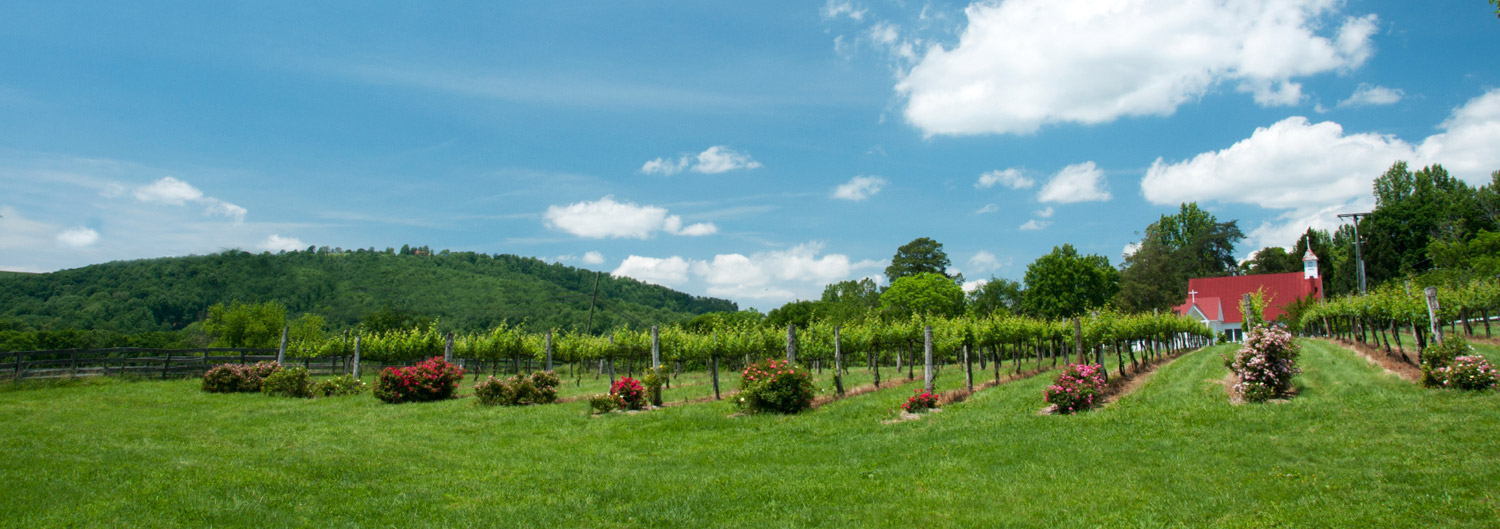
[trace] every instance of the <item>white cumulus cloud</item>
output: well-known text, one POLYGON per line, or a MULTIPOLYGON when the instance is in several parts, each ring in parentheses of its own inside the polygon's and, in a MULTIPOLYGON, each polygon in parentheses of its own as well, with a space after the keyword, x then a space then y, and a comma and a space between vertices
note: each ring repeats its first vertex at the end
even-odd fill
POLYGON ((715 145, 693 156, 685 154, 674 157, 659 157, 645 162, 639 171, 644 174, 674 175, 686 170, 704 174, 716 174, 743 169, 754 169, 762 167, 761 163, 755 160, 747 153, 741 152, 724 145, 715 145))
POLYGON ((1045 221, 1036 219, 1032 219, 1018 227, 1020 231, 1036 231, 1044 229, 1052 224, 1052 221, 1045 221))
POLYGON ((888 182, 879 176, 855 176, 849 181, 836 187, 831 198, 853 201, 862 201, 880 192, 888 182))
MULTIPOLYGON (((136 199, 142 202, 178 206, 185 205, 190 202, 204 205, 204 215, 221 216, 233 219, 236 224, 243 223, 248 210, 240 206, 205 195, 202 191, 182 180, 167 176, 147 185, 138 187, 133 193, 136 199)), ((118 194, 111 188, 107 188, 102 194, 108 197, 111 193, 118 194)))
POLYGON ((1049 206, 1041 210, 1035 212, 1038 217, 1043 218, 1051 218, 1055 213, 1054 207, 1049 206))
POLYGON ((821 14, 824 19, 834 19, 842 16, 846 16, 855 21, 861 21, 864 17, 866 13, 865 9, 857 7, 851 2, 847 0, 829 0, 821 10, 821 14))
POLYGON ((1002 264, 998 258, 992 253, 981 250, 976 253, 967 260, 966 265, 968 272, 975 274, 982 274, 992 272, 1000 268, 1002 264))
POLYGON ((1183 1, 1179 0, 1011 0, 973 3, 965 11, 968 20, 955 47, 930 46, 894 89, 906 98, 905 119, 928 135, 1026 134, 1052 123, 1099 124, 1125 116, 1170 115, 1180 106, 1202 96, 1219 84, 1231 84, 1266 106, 1293 104, 1304 98, 1297 78, 1358 68, 1374 54, 1370 38, 1378 28, 1375 15, 1337 19, 1343 2, 1332 0, 1183 1))
POLYGON ((1013 168, 1009 168, 1004 170, 994 170, 983 173, 975 183, 975 188, 988 188, 998 185, 1003 185, 1011 189, 1023 189, 1035 186, 1035 180, 1025 176, 1020 170, 1013 168))
POLYGON ((634 255, 630 255, 610 274, 615 277, 630 277, 643 282, 667 286, 677 286, 687 282, 689 262, 681 257, 675 256, 663 259, 634 255))
POLYGON ((1105 187, 1104 173, 1090 161, 1066 166, 1052 177, 1043 187, 1037 196, 1040 202, 1069 203, 1111 200, 1112 196, 1105 187))
POLYGON ((1456 109, 1442 125, 1442 130, 1415 145, 1394 136, 1374 133, 1348 133, 1336 122, 1311 123, 1306 117, 1294 116, 1254 131, 1249 137, 1221 150, 1202 153, 1184 161, 1170 162, 1157 158, 1141 182, 1144 197, 1155 204, 1175 204, 1187 201, 1213 201, 1247 204, 1284 212, 1273 222, 1264 223, 1249 233, 1253 247, 1288 246, 1307 228, 1331 229, 1337 226, 1336 213, 1373 208, 1370 183, 1396 161, 1405 160, 1412 169, 1440 162, 1451 174, 1475 185, 1487 182, 1491 171, 1500 168, 1500 133, 1500 88, 1473 99, 1456 109))
POLYGON ((1399 102, 1405 95, 1403 90, 1361 83, 1350 97, 1338 103, 1337 107, 1350 107, 1369 106, 1390 105, 1399 102))
POLYGON ((749 154, 735 151, 725 146, 719 145, 710 147, 697 155, 696 163, 692 166, 691 171, 708 174, 716 174, 739 169, 753 169, 762 167, 761 163, 752 159, 749 154))
POLYGON ((59 232, 56 238, 59 243, 70 248, 80 248, 92 245, 99 240, 99 233, 91 228, 83 227, 77 227, 59 232))
POLYGON ((852 273, 860 269, 878 267, 879 263, 872 261, 853 262, 844 254, 821 254, 823 243, 812 242, 795 246, 788 249, 759 252, 747 256, 742 254, 720 254, 707 261, 695 261, 692 265, 693 274, 706 281, 709 295, 765 299, 786 299, 798 295, 810 300, 820 293, 824 285, 849 278, 852 273))
POLYGON ((999 211, 998 205, 991 203, 986 205, 975 211, 975 214, 982 214, 993 213, 999 211))
POLYGON ((652 174, 671 175, 679 173, 688 167, 689 163, 687 156, 681 156, 675 159, 660 157, 646 162, 639 171, 645 174, 652 174))
POLYGON ((309 246, 296 237, 284 237, 278 234, 272 234, 264 241, 257 246, 261 249, 269 252, 288 251, 296 251, 305 249, 309 246))
POLYGON ((561 206, 551 205, 543 215, 548 227, 586 238, 628 238, 645 239, 658 231, 676 235, 691 236, 709 235, 717 232, 717 227, 711 223, 700 223, 684 226, 680 216, 669 214, 665 208, 617 201, 608 195, 597 201, 584 201, 561 206))
POLYGON ((590 251, 585 253, 581 260, 583 264, 594 265, 603 264, 605 261, 601 253, 597 251, 590 251))

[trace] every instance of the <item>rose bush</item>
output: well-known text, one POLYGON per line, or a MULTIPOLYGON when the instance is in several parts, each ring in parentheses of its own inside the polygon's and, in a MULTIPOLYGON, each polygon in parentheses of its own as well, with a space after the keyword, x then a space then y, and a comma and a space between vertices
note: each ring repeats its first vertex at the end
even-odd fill
POLYGON ((1497 385, 1497 376, 1495 368, 1483 357, 1475 355, 1458 357, 1448 366, 1440 369, 1444 387, 1472 391, 1492 389, 1497 385))
POLYGON ((1277 326, 1257 325, 1246 336, 1244 346, 1231 357, 1225 357, 1225 364, 1236 376, 1238 381, 1232 389, 1247 402, 1261 402, 1290 393, 1293 377, 1301 372, 1295 363, 1301 349, 1293 342, 1292 334, 1277 326))
POLYGON ((1106 384, 1102 374, 1102 367, 1097 364, 1071 364, 1066 367, 1061 375, 1044 390, 1044 401, 1055 406, 1056 413, 1069 414, 1090 409, 1098 405, 1106 384))
POLYGON ((623 377, 611 385, 610 394, 616 396, 620 400, 622 409, 635 410, 645 409, 647 403, 645 389, 639 381, 629 377, 623 377))
POLYGON ((376 397, 387 403, 395 403, 443 400, 451 397, 456 390, 458 382, 462 379, 464 372, 462 368, 447 362, 441 357, 434 357, 417 365, 399 368, 391 367, 382 370, 373 392, 376 397))
POLYGON ((792 414, 809 409, 817 391, 810 372, 785 360, 764 360, 748 365, 742 373, 738 405, 750 413, 769 412, 792 414))
POLYGON ((907 412, 912 413, 921 413, 938 407, 938 396, 924 389, 917 389, 912 397, 909 397, 908 401, 902 404, 902 409, 907 412))
POLYGON ((214 367, 205 372, 202 387, 203 391, 214 393, 251 392, 261 392, 263 380, 281 369, 281 365, 273 361, 263 361, 255 364, 222 364, 214 367))

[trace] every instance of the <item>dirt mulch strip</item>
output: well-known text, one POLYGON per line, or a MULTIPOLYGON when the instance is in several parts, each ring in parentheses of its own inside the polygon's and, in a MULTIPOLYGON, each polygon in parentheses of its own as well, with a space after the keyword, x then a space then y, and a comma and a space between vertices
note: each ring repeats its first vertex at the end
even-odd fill
POLYGON ((878 390, 898 387, 914 381, 914 379, 901 378, 899 377, 894 380, 887 380, 881 386, 877 387, 873 384, 867 384, 848 389, 843 395, 834 394, 827 394, 815 398, 810 408, 818 408, 824 405, 840 400, 873 392, 878 390))
POLYGON ((1421 368, 1415 364, 1415 352, 1408 352, 1411 358, 1410 362, 1403 360, 1397 352, 1387 353, 1381 349, 1374 348, 1357 342, 1319 338, 1318 340, 1346 349, 1388 372, 1406 381, 1416 383, 1421 379, 1421 368))

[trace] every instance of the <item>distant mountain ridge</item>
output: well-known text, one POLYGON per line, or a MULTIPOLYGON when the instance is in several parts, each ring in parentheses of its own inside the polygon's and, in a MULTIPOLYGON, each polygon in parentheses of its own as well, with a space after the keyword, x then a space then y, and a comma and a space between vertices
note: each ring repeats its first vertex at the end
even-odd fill
POLYGON ((351 327, 372 311, 391 308, 438 319, 439 328, 455 330, 482 330, 506 321, 536 328, 583 329, 587 327, 596 278, 599 285, 592 326, 595 332, 623 325, 640 326, 677 321, 705 312, 738 310, 736 303, 727 300, 695 296, 631 279, 515 255, 441 251, 403 246, 400 250, 310 248, 306 251, 255 254, 236 250, 207 255, 112 262, 43 274, 0 274, 0 319, 39 329, 94 329, 126 333, 178 330, 204 318, 207 308, 215 303, 281 301, 291 314, 312 313, 323 316, 331 329, 351 327))

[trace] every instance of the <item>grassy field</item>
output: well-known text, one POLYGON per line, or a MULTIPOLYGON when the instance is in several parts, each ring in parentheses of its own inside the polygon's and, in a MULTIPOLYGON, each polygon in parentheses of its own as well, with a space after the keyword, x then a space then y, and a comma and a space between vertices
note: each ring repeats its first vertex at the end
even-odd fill
MULTIPOLYGON (((590 418, 585 402, 518 408, 482 408, 469 398, 429 404, 385 405, 368 396, 305 400, 201 393, 196 381, 86 383, 0 391, 0 526, 513 527, 989 527, 998 526, 1215 527, 1496 527, 1500 519, 1500 395, 1423 390, 1380 371, 1355 355, 1323 343, 1306 343, 1299 396, 1287 403, 1235 406, 1227 402, 1218 347, 1188 355, 1160 369, 1142 388, 1106 409, 1078 416, 1038 416, 1047 375, 1000 385, 919 421, 881 424, 917 384, 850 398, 799 416, 736 416, 728 402, 693 404, 644 413, 590 418)), ((682 380, 676 399, 712 393, 708 384, 682 380)), ((963 375, 951 367, 938 381, 944 389, 962 385, 963 375)))

